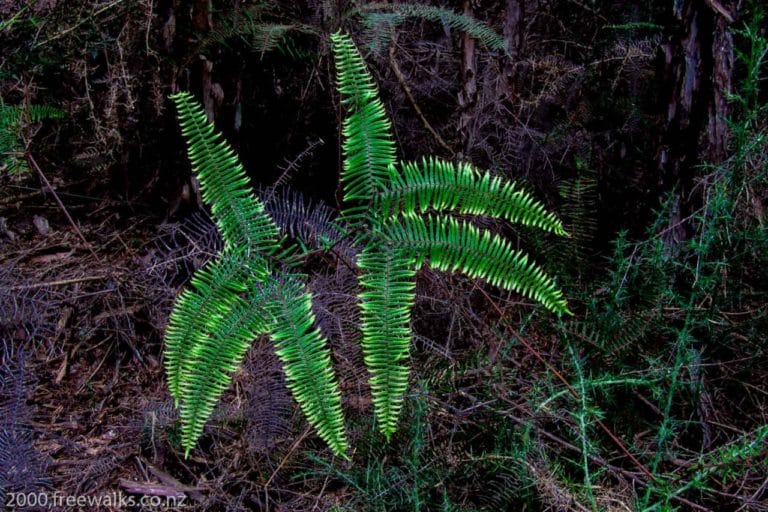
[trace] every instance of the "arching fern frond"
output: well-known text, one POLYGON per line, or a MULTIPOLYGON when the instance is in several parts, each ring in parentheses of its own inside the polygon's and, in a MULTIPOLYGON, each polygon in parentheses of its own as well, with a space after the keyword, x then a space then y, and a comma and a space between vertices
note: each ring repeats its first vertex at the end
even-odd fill
POLYGON ((251 343, 257 336, 268 332, 271 324, 264 307, 269 292, 257 283, 252 283, 245 299, 237 298, 231 308, 224 312, 214 328, 198 330, 194 340, 195 344, 188 349, 182 362, 182 371, 180 417, 182 421, 182 444, 187 456, 198 440, 220 397, 230 384, 232 376, 244 358, 251 343))
POLYGON ((388 187, 376 196, 377 206, 384 217, 399 214, 410 215, 427 213, 431 211, 486 216, 537 228, 560 235, 566 235, 561 221, 529 193, 514 183, 478 170, 472 165, 465 163, 456 164, 429 157, 419 162, 406 162, 401 165, 401 173, 390 167, 390 181, 388 187))
POLYGON ((390 32, 409 18, 417 18, 440 23, 455 30, 466 33, 478 40, 492 50, 499 50, 504 49, 504 39, 487 25, 472 17, 443 7, 420 4, 400 3, 393 4, 381 3, 371 3, 360 8, 364 26, 368 29, 371 46, 375 49, 379 49, 388 45, 390 32))
POLYGON ((403 251, 391 247, 372 245, 364 248, 357 263, 363 272, 359 279, 363 291, 360 295, 364 360, 371 374, 370 382, 374 407, 379 429, 388 439, 394 433, 403 402, 403 397, 408 386, 409 367, 408 363, 411 338, 411 312, 415 298, 415 284, 416 262, 414 257, 403 251))
POLYGON ((326 341, 313 326, 314 320, 310 307, 311 297, 306 291, 299 276, 279 271, 280 247, 279 230, 249 186, 247 177, 233 150, 223 141, 197 102, 187 92, 172 96, 176 104, 192 167, 200 181, 203 199, 209 205, 224 242, 223 254, 196 273, 192 280, 193 289, 181 293, 170 317, 166 337, 165 361, 170 389, 181 411, 183 445, 187 454, 196 443, 219 398, 229 384, 233 373, 243 359, 251 341, 259 334, 270 333, 275 342, 290 389, 310 422, 335 453, 343 456, 346 446, 338 385, 332 369, 326 341))
MULTIPOLYGON (((203 199, 211 208, 212 216, 220 231, 226 247, 244 245, 252 252, 267 256, 275 255, 279 247, 278 228, 265 212, 263 204, 257 199, 248 184, 248 179, 235 153, 207 119, 203 109, 188 92, 180 92, 170 97, 176 105, 183 136, 187 144, 188 156, 195 174, 199 180, 203 199)), ((267 276, 267 258, 251 265, 251 270, 263 276, 267 276)))
POLYGON ((331 366, 331 359, 326 340, 314 325, 315 317, 311 307, 311 294, 305 290, 303 286, 291 279, 272 283, 272 297, 268 308, 273 324, 271 336, 276 345, 278 356, 282 362, 288 387, 301 407, 310 424, 314 425, 318 434, 330 447, 335 454, 346 458, 347 443, 341 407, 341 397, 337 380, 331 366))
POLYGON ((177 406, 181 405, 185 376, 184 369, 193 349, 206 337, 208 332, 216 332, 220 325, 238 301, 242 300, 237 294, 247 289, 248 269, 243 250, 235 250, 234 252, 226 253, 200 269, 194 274, 191 283, 194 288, 189 288, 179 295, 169 319, 165 339, 165 365, 169 389, 177 406))
POLYGON ((467 222, 448 217, 428 215, 424 217, 408 216, 382 226, 382 236, 391 243, 403 249, 408 248, 421 260, 428 258, 431 266, 446 271, 463 273, 473 278, 480 278, 495 286, 520 293, 541 303, 548 309, 558 314, 569 313, 566 302, 555 282, 533 263, 528 261, 528 256, 512 248, 510 242, 491 232, 479 229, 467 222))
POLYGON ((385 187, 389 176, 388 167, 396 162, 394 144, 391 132, 391 125, 378 94, 378 90, 358 50, 348 35, 338 32, 331 36, 333 53, 335 58, 338 89, 341 95, 341 101, 348 111, 342 127, 344 138, 343 148, 344 160, 341 181, 344 192, 344 200, 350 203, 342 210, 342 214, 353 227, 358 224, 367 222, 372 198, 374 194, 385 187))

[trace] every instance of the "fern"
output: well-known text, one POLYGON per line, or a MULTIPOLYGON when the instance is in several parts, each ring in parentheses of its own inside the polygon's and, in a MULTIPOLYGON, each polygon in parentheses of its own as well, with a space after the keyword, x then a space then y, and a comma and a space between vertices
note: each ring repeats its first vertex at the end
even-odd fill
POLYGON ((539 268, 528 260, 527 255, 511 248, 510 243, 497 235, 477 228, 466 222, 447 217, 426 216, 428 217, 403 217, 402 223, 388 224, 381 229, 383 237, 394 245, 410 249, 421 261, 427 256, 431 265, 439 270, 464 273, 474 278, 480 278, 495 286, 517 292, 534 299, 556 313, 568 313, 567 305, 555 283, 539 268))
POLYGON ((206 338, 206 330, 215 331, 228 313, 239 299, 238 293, 246 291, 247 267, 240 264, 244 259, 243 251, 225 255, 207 265, 195 273, 192 280, 193 289, 187 289, 178 297, 173 311, 170 316, 166 333, 166 346, 165 365, 168 377, 168 385, 175 402, 178 407, 183 397, 183 387, 186 376, 185 372, 191 352, 196 345, 206 338))
POLYGON ((541 229, 561 235, 566 234, 561 222, 530 194, 514 183, 481 172, 467 163, 455 164, 431 158, 418 163, 403 163, 401 174, 391 169, 388 188, 375 197, 383 217, 398 214, 410 216, 431 211, 486 216, 541 229))
POLYGON ((10 106, 0 103, 0 170, 5 170, 12 175, 19 175, 27 170, 26 164, 22 158, 24 150, 21 146, 19 131, 24 124, 40 122, 47 119, 61 118, 65 115, 63 111, 47 105, 10 106))
POLYGON ((408 359, 411 336, 410 320, 412 307, 415 299, 415 259, 405 251, 372 245, 364 250, 359 259, 358 265, 364 271, 359 280, 363 290, 360 295, 364 358, 366 365, 371 373, 370 381, 375 411, 379 422, 379 428, 388 439, 396 429, 396 424, 403 402, 402 398, 408 386, 408 359))
POLYGON ((341 406, 341 396, 331 364, 330 353, 325 339, 314 325, 315 317, 311 309, 311 295, 303 290, 303 286, 290 280, 286 282, 274 282, 273 298, 269 303, 268 309, 273 320, 272 338, 276 344, 277 353, 283 364, 288 387, 296 397, 300 397, 304 412, 311 424, 318 425, 318 435, 326 441, 335 453, 343 456, 347 445, 344 429, 341 406))
POLYGON ((487 25, 468 15, 457 13, 447 8, 421 4, 401 4, 371 3, 360 8, 364 26, 369 32, 370 46, 377 50, 388 45, 390 31, 410 18, 417 18, 440 23, 455 30, 466 33, 478 40, 492 50, 504 50, 504 39, 487 25))
MULTIPOLYGON (((248 187, 248 179, 235 153, 223 140, 212 124, 208 123, 204 110, 192 97, 189 93, 181 92, 171 97, 177 106, 181 128, 187 144, 189 159, 199 180, 203 201, 211 206, 212 216, 220 231, 226 247, 245 245, 250 252, 264 256, 274 255, 279 248, 278 229, 270 217, 265 213, 263 205, 248 187)), ((261 278, 267 275, 267 258, 260 258, 252 267, 261 278)))
POLYGON ((361 303, 364 358, 370 371, 374 409, 381 432, 389 439, 395 429, 408 379, 408 354, 411 338, 410 324, 415 272, 427 261, 436 268, 484 279, 491 284, 531 297, 558 314, 568 313, 567 305, 554 281, 501 237, 450 217, 450 213, 494 217, 564 235, 563 225, 529 194, 514 184, 478 171, 466 164, 456 165, 432 159, 403 164, 401 173, 396 166, 391 131, 371 76, 351 38, 339 32, 332 36, 341 102, 349 109, 344 122, 344 169, 342 183, 347 204, 342 213, 354 226, 366 230, 361 239, 366 245, 360 258, 361 303))
POLYGON ((202 52, 221 46, 232 48, 239 48, 258 53, 262 56, 266 53, 276 51, 284 56, 292 58, 298 58, 310 55, 308 51, 298 46, 296 36, 303 34, 316 34, 316 29, 309 25, 296 22, 284 23, 276 20, 283 18, 277 10, 273 2, 259 2, 248 5, 241 5, 233 9, 223 10, 220 18, 215 20, 214 29, 200 41, 202 52))
POLYGON ((180 295, 170 316, 166 336, 165 363, 170 391, 179 407, 182 424, 182 442, 187 455, 198 439, 219 398, 229 385, 232 375, 243 359, 251 341, 260 334, 271 334, 288 380, 288 386, 310 422, 335 453, 341 455, 346 449, 338 388, 323 337, 316 331, 308 328, 314 320, 305 304, 310 296, 303 291, 300 276, 277 269, 277 261, 282 255, 278 228, 248 186, 248 179, 234 152, 209 123, 203 110, 190 94, 182 92, 173 96, 193 169, 200 181, 203 200, 211 206, 212 216, 223 238, 224 248, 220 256, 197 272, 192 280, 192 287, 180 295), (286 303, 292 305, 290 310, 285 310, 286 303))
POLYGON ((194 345, 190 348, 182 369, 183 377, 183 400, 180 407, 180 416, 182 420, 182 438, 187 456, 196 441, 202 433, 205 422, 210 417, 219 398, 229 385, 232 374, 243 359, 252 340, 268 331, 270 324, 264 310, 265 294, 259 286, 252 286, 244 301, 239 298, 227 311, 210 334, 199 330, 194 345))
MULTIPOLYGON (((432 159, 402 165, 402 174, 397 171, 391 126, 366 65, 349 36, 337 32, 332 38, 341 101, 348 111, 343 125, 344 151, 342 222, 357 233, 356 240, 364 246, 358 260, 363 354, 370 373, 374 408, 380 431, 389 439, 395 431, 408 384, 411 313, 415 298, 415 273, 426 263, 445 271, 460 272, 534 299, 558 314, 568 313, 567 305, 555 282, 500 236, 449 216, 453 214, 498 218, 564 235, 563 225, 543 205, 518 186, 464 164, 456 165, 432 159)), ((303 276, 284 269, 287 254, 276 223, 247 185, 248 179, 233 150, 224 142, 188 92, 173 95, 192 167, 200 180, 202 193, 225 243, 221 255, 198 271, 192 280, 193 288, 180 294, 166 330, 166 364, 170 391, 181 411, 183 445, 187 454, 200 436, 207 421, 254 337, 268 333, 275 343, 289 389, 320 437, 341 457, 347 446, 341 407, 341 398, 326 340, 315 325, 311 295, 306 289, 303 276)), ((281 224, 293 237, 310 235, 294 223, 316 220, 336 231, 325 236, 328 241, 340 241, 343 232, 330 225, 330 215, 317 216, 289 206, 281 224)))
POLYGON ((351 38, 339 32, 331 36, 336 65, 337 80, 342 103, 348 110, 343 126, 344 141, 343 145, 344 161, 341 182, 344 192, 344 200, 350 202, 342 211, 343 216, 353 228, 366 221, 375 194, 385 188, 389 175, 389 167, 396 162, 394 144, 391 134, 391 124, 387 117, 376 87, 364 63, 351 38))
POLYGON ((290 189, 282 189, 277 191, 260 194, 266 210, 282 232, 291 237, 300 245, 303 252, 326 247, 337 243, 342 240, 344 233, 344 227, 336 218, 335 211, 323 202, 313 202, 305 199, 301 194, 290 189))

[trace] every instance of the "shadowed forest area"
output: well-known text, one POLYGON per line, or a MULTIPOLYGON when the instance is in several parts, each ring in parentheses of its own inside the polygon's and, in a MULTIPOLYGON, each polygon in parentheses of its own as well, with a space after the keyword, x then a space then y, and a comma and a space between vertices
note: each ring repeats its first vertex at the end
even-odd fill
POLYGON ((768 7, 760 0, 450 0, 418 3, 333 0, 0 0, 0 503, 21 510, 415 511, 768 511, 768 7), (97 497, 115 493, 157 502, 68 506, 52 502, 54 494, 97 497))

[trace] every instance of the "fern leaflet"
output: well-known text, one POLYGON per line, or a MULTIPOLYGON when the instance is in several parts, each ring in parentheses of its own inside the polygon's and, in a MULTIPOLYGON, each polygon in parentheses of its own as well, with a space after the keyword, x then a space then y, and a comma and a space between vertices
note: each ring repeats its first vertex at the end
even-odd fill
POLYGON ((384 218, 397 214, 410 215, 427 213, 431 210, 442 213, 448 211, 460 214, 486 216, 541 229, 560 235, 566 235, 561 221, 530 194, 516 184, 480 171, 465 162, 457 164, 432 158, 414 162, 403 163, 401 173, 390 167, 389 186, 375 197, 384 218))

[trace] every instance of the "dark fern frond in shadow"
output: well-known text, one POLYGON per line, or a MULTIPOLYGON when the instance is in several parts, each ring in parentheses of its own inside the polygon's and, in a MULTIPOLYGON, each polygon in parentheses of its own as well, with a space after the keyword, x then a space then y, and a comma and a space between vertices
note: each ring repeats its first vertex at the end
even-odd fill
POLYGON ((50 479, 48 475, 48 460, 33 447, 34 437, 30 430, 0 428, 0 502, 5 503, 7 492, 26 493, 37 491, 41 488, 50 486, 50 479))
POLYGON ((313 203, 305 198, 298 192, 286 188, 269 193, 260 194, 266 211, 284 234, 292 238, 306 250, 322 249, 332 246, 341 240, 344 235, 344 231, 336 217, 335 211, 322 202, 313 203))
POLYGON ((4 340, 3 344, 2 363, 0 367, 0 503, 5 503, 6 493, 11 492, 29 493, 50 484, 48 473, 48 460, 34 448, 35 435, 31 425, 33 411, 32 406, 28 403, 29 395, 35 387, 35 380, 30 374, 26 365, 26 352, 14 348, 12 342, 4 340))
POLYGON ((215 224, 205 212, 198 211, 180 222, 161 225, 159 233, 147 258, 147 272, 161 283, 166 285, 177 291, 179 287, 187 283, 194 272, 201 268, 223 249, 223 242, 215 224))
POLYGON ((363 25, 367 32, 366 36, 372 49, 377 51, 387 47, 393 30, 410 18, 416 18, 438 23, 455 30, 466 33, 485 44, 490 50, 504 50, 504 39, 486 24, 471 16, 465 15, 443 7, 421 4, 398 3, 394 4, 382 3, 372 3, 360 7, 359 11, 363 19, 363 25))
POLYGON ((245 409, 246 428, 245 437, 248 446, 253 452, 263 456, 267 456, 272 453, 277 445, 291 436, 291 418, 293 411, 291 398, 286 386, 279 360, 272 349, 266 344, 262 344, 250 353, 245 363, 244 367, 251 379, 246 391, 248 403, 245 409))
POLYGON ((312 55, 311 51, 302 47, 298 36, 302 34, 314 35, 317 31, 314 27, 300 23, 285 23, 274 21, 274 5, 257 3, 226 11, 226 14, 217 20, 211 33, 201 41, 201 50, 206 51, 219 46, 223 46, 233 49, 244 49, 262 56, 266 53, 275 51, 286 57, 297 59, 312 55))
POLYGON ((312 274, 309 281, 309 287, 313 294, 313 310, 317 317, 317 324, 325 336, 332 340, 342 340, 346 342, 357 342, 359 338, 359 307, 357 277, 354 272, 343 264, 339 264, 334 272, 312 274))
POLYGON ((577 165, 579 173, 576 177, 561 184, 560 189, 560 194, 563 200, 563 219, 572 238, 566 242, 574 248, 572 257, 576 258, 578 263, 583 263, 589 256, 586 252, 594 239, 597 231, 598 182, 595 171, 588 168, 582 161, 578 160, 577 165))
POLYGON ((0 364, 0 428, 15 429, 26 428, 30 426, 32 415, 32 408, 28 403, 30 393, 36 385, 36 380, 27 368, 26 361, 26 351, 20 349, 11 341, 3 339, 2 348, 2 360, 0 364))
POLYGON ((309 287, 313 294, 313 308, 318 326, 325 337, 329 339, 338 369, 343 398, 346 406, 359 410, 365 409, 369 399, 368 371, 364 365, 361 347, 359 289, 356 272, 344 263, 339 262, 333 271, 311 274, 309 282, 309 287))

